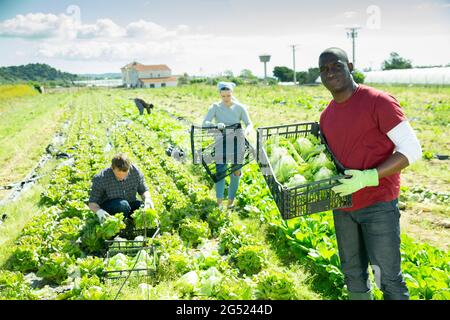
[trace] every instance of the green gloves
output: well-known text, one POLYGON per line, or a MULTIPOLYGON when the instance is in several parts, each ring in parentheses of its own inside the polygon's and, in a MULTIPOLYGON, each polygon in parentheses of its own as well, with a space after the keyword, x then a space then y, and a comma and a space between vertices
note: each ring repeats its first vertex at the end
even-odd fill
POLYGON ((332 188, 333 191, 341 196, 345 196, 351 194, 352 194, 361 189, 370 186, 378 186, 379 182, 378 173, 376 169, 370 169, 366 170, 346 170, 344 173, 347 175, 351 175, 352 177, 348 179, 340 179, 339 181, 341 184, 332 188))

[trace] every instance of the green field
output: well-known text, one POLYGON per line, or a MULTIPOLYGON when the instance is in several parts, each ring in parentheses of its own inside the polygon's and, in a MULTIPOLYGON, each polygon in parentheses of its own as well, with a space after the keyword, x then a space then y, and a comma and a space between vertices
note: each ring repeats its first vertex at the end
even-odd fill
MULTIPOLYGON (((189 123, 200 124, 210 104, 219 99, 215 86, 192 85, 173 88, 129 90, 119 89, 86 89, 33 96, 0 97, 0 111, 2 115, 0 130, 1 152, 0 185, 21 181, 33 167, 56 132, 62 132, 66 138, 60 149, 75 158, 73 165, 61 165, 64 160, 51 159, 39 172, 43 178, 16 201, 5 205, 0 209, 9 216, 0 227, 0 299, 159 299, 346 299, 330 211, 283 222, 256 163, 245 167, 237 201, 237 210, 226 214, 216 209, 212 184, 201 167, 192 165, 190 154, 185 164, 165 156, 165 149, 170 142, 190 151, 189 123), (104 279, 104 272, 112 267, 104 258, 103 235, 91 230, 93 213, 88 210, 86 203, 92 176, 108 165, 112 155, 119 151, 127 152, 144 172, 161 222, 161 234, 147 242, 155 247, 156 264, 148 267, 152 273, 130 278, 118 295, 123 280, 104 279), (140 116, 130 98, 139 97, 156 105, 151 115, 140 116), (28 280, 35 274, 39 280, 31 287, 28 280)), ((450 299, 449 210, 448 186, 450 178, 448 161, 431 158, 435 154, 450 155, 450 146, 447 139, 450 107, 450 88, 398 87, 381 87, 399 100, 423 147, 425 158, 407 168, 402 175, 402 249, 403 269, 412 299, 450 299)), ((242 86, 235 89, 235 96, 247 105, 255 127, 317 120, 331 97, 323 87, 242 86)), ((375 291, 376 297, 381 298, 380 291, 375 291)))

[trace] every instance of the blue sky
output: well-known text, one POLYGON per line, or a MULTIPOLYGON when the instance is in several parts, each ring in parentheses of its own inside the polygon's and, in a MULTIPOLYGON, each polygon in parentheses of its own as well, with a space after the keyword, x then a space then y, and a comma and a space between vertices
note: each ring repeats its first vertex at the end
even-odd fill
POLYGON ((45 62, 65 71, 80 73, 119 72, 120 67, 132 60, 148 64, 167 63, 175 74, 215 74, 231 69, 236 74, 247 67, 258 75, 262 75, 263 69, 258 57, 259 53, 268 53, 272 55, 268 70, 277 65, 292 66, 292 52, 288 45, 298 44, 296 59, 297 70, 304 70, 317 65, 317 57, 323 49, 332 46, 339 46, 351 53, 351 42, 347 37, 345 28, 354 25, 361 26, 356 44, 357 67, 377 69, 390 52, 395 51, 419 65, 450 64, 450 1, 425 0, 373 1, 357 1, 223 0, 160 1, 149 0, 106 1, 102 0, 91 1, 41 0, 0 0, 0 46, 5 49, 0 50, 0 65, 14 65, 35 62, 45 62))

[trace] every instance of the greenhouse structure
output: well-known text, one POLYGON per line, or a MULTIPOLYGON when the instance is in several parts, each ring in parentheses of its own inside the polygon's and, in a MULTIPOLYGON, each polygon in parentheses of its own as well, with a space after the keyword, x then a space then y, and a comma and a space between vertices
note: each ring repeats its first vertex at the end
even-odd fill
POLYGON ((365 78, 365 83, 408 84, 437 85, 450 85, 450 67, 436 67, 434 68, 423 68, 401 69, 378 71, 364 72, 365 78))

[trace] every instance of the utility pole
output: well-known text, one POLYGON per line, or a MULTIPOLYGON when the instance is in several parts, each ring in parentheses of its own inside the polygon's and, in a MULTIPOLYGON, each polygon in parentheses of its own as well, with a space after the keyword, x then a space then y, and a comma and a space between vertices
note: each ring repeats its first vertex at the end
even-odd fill
POLYGON ((357 36, 357 30, 362 29, 359 27, 352 27, 350 28, 346 28, 347 30, 347 34, 348 38, 352 38, 352 59, 353 67, 356 68, 355 63, 356 59, 355 58, 355 39, 357 36))
POLYGON ((295 51, 297 44, 293 44, 295 45, 290 45, 291 48, 292 46, 293 52, 293 73, 294 85, 296 85, 296 74, 295 57, 295 51))

